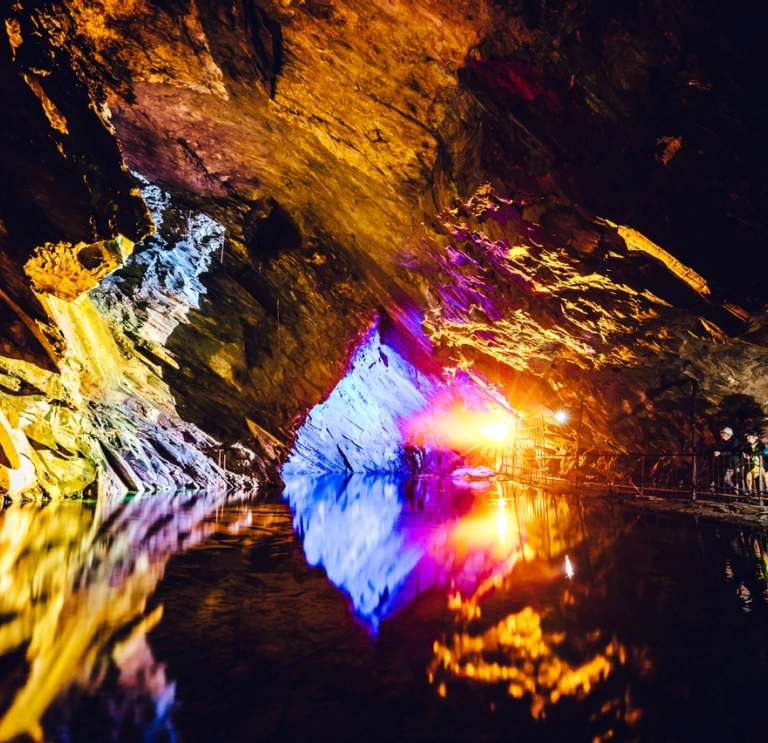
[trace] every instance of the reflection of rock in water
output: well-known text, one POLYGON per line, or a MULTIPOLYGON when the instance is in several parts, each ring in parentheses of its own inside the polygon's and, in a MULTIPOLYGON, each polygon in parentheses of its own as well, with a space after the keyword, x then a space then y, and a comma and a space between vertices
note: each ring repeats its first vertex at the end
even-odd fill
POLYGON ((303 540, 305 554, 310 565, 322 565, 333 583, 349 594, 357 611, 367 617, 382 613, 383 605, 420 559, 424 550, 417 545, 407 543, 404 534, 394 529, 403 508, 402 483, 394 478, 330 475, 322 478, 290 477, 286 479, 285 495, 295 513, 294 524, 303 540))
POLYGON ((305 554, 310 565, 322 565, 331 581, 349 595, 357 613, 374 623, 420 592, 443 581, 446 577, 423 561, 446 541, 444 524, 446 511, 454 516, 472 501, 473 491, 470 485, 432 480, 408 481, 392 477, 327 475, 322 477, 290 476, 285 478, 286 486, 284 494, 294 513, 294 525, 303 540, 305 554))
POLYGON ((505 683, 510 696, 519 698, 529 693, 531 700, 531 712, 534 717, 542 717, 547 706, 557 703, 564 696, 584 697, 589 693, 593 685, 608 676, 616 664, 624 664, 627 651, 613 639, 606 644, 596 639, 594 654, 575 664, 569 662, 557 651, 566 638, 565 632, 545 633, 542 629, 540 615, 530 606, 517 613, 511 614, 478 636, 465 632, 453 634, 447 644, 436 642, 434 647, 435 657, 429 669, 430 681, 438 680, 441 694, 445 694, 445 676, 491 683, 505 683))
POLYGON ((518 496, 507 484, 471 483, 446 480, 405 480, 389 477, 328 475, 320 477, 286 476, 284 495, 294 511, 294 526, 301 536, 308 563, 324 567, 330 580, 350 596, 357 613, 374 623, 407 603, 429 588, 448 585, 463 595, 470 595, 490 580, 509 572, 526 549, 531 556, 556 554, 574 543, 576 513, 566 500, 546 498, 539 492, 518 496))
POLYGON ((112 667, 117 667, 122 699, 152 700, 155 719, 164 720, 173 697, 173 688, 167 684, 163 669, 155 664, 143 643, 146 632, 161 618, 161 607, 145 617, 146 603, 161 578, 170 555, 198 543, 217 527, 206 519, 228 499, 223 492, 162 494, 114 500, 102 499, 92 508, 74 501, 52 502, 42 507, 13 505, 0 514, 0 656, 24 648, 29 669, 25 677, 16 679, 16 689, 3 689, 0 698, 10 701, 8 709, 0 709, 0 741, 26 733, 41 738, 40 719, 53 700, 68 688, 97 689, 112 667), (138 678, 147 688, 126 692, 138 678))
POLYGON ((75 740, 142 740, 148 743, 171 741, 176 739, 171 714, 175 704, 176 683, 167 681, 165 664, 157 662, 147 641, 146 634, 161 617, 162 611, 157 610, 138 625, 128 639, 115 645, 110 663, 104 663, 95 678, 89 681, 83 680, 83 686, 73 686, 45 713, 43 725, 47 733, 46 739, 56 742, 75 740))

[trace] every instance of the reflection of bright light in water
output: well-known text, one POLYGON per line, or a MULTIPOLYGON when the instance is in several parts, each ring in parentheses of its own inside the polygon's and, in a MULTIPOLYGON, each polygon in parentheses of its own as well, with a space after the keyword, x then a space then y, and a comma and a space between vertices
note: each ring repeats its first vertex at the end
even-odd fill
POLYGON ((506 440, 509 436, 510 430, 502 421, 496 421, 482 427, 481 431, 485 436, 494 441, 501 442, 506 440))
POLYGON ((568 556, 566 554, 565 561, 565 572, 566 576, 570 579, 574 576, 575 572, 572 564, 568 556))
POLYGON ((499 506, 499 511, 496 522, 497 530, 499 537, 499 542, 503 545, 505 541, 506 535, 509 531, 509 520, 505 509, 506 503, 505 499, 501 497, 498 502, 499 506))
MULTIPOLYGON (((448 696, 451 680, 471 681, 475 683, 502 684, 513 698, 527 697, 530 701, 532 717, 541 718, 548 707, 569 696, 581 699, 588 695, 596 684, 609 676, 614 668, 626 662, 626 650, 614 639, 602 638, 600 633, 594 633, 585 647, 580 641, 580 657, 562 650, 566 641, 566 632, 545 632, 542 626, 542 614, 531 606, 509 615, 478 632, 477 623, 482 623, 485 615, 480 605, 499 591, 503 593, 513 584, 508 582, 519 559, 528 552, 526 560, 535 558, 527 537, 525 543, 508 538, 508 533, 515 531, 536 532, 536 500, 525 499, 510 512, 509 501, 500 493, 492 503, 499 506, 494 518, 498 539, 496 553, 507 557, 497 562, 490 576, 464 599, 459 591, 449 596, 449 608, 456 613, 460 626, 446 637, 433 643, 434 658, 426 671, 441 697, 448 696)), ((546 539, 540 533, 535 541, 549 545, 558 544, 558 530, 563 528, 563 521, 547 522, 546 539)), ((466 531, 479 537, 482 532, 482 518, 477 518, 472 526, 465 520, 454 532, 466 531)), ((565 557, 565 569, 569 579, 575 572, 570 557, 565 557)))
MULTIPOLYGON (((456 585, 448 598, 448 607, 454 614, 455 626, 433 642, 433 658, 425 670, 439 697, 446 698, 454 692, 465 693, 469 685, 474 695, 481 685, 495 686, 513 699, 523 699, 533 718, 543 719, 551 708, 565 700, 582 700, 594 693, 604 701, 622 681, 620 676, 611 684, 600 683, 629 662, 649 673, 652 664, 643 650, 625 648, 616 638, 597 630, 590 632, 564 630, 572 625, 575 595, 564 589, 561 600, 553 607, 546 598, 543 607, 527 606, 514 614, 503 609, 517 593, 515 571, 523 557, 534 572, 523 574, 523 582, 543 571, 548 585, 561 585, 563 563, 557 564, 573 546, 564 536, 575 532, 576 514, 565 501, 556 499, 545 504, 540 495, 515 493, 504 499, 501 483, 497 498, 489 502, 493 509, 464 519, 455 527, 450 544, 460 546, 464 535, 475 544, 496 536, 493 552, 498 557, 488 577, 473 587, 456 585), (500 546, 502 514, 509 516, 508 532, 516 535, 500 546)), ((643 714, 634 704, 629 689, 599 706, 595 717, 611 726, 600 740, 606 740, 615 735, 614 724, 634 726, 643 714)), ((566 562, 566 574, 576 574, 569 557, 566 562)))
POLYGON ((563 410, 559 410, 555 412, 554 417, 558 424, 564 424, 568 419, 568 413, 563 410))
MULTIPOLYGON (((322 565, 330 581, 350 596, 356 613, 376 632, 380 620, 396 611, 432 585, 449 585, 453 595, 471 594, 488 581, 511 570, 524 548, 523 539, 509 537, 520 530, 516 515, 497 483, 497 499, 472 493, 472 485, 450 483, 447 489, 436 481, 424 480, 407 483, 393 478, 333 475, 314 477, 284 476, 284 495, 294 512, 294 526, 301 537, 306 558, 310 565, 322 565), (414 512, 406 493, 413 502, 423 498, 426 509, 414 512), (462 510, 461 517, 457 519, 457 505, 462 510)), ((496 583, 490 582, 485 590, 490 592, 496 583)))
MULTIPOLYGON (((451 532, 448 543, 457 555, 467 555, 466 563, 475 566, 475 578, 484 572, 486 577, 479 582, 472 580, 470 590, 474 592, 469 599, 463 599, 456 580, 457 592, 448 597, 449 608, 458 611, 466 619, 481 617, 480 601, 502 585, 505 576, 510 574, 520 557, 530 551, 530 547, 521 540, 508 540, 507 535, 521 529, 514 512, 510 515, 507 509, 508 501, 503 495, 501 487, 497 485, 499 496, 489 502, 498 506, 497 514, 486 508, 462 519, 451 532)), ((470 587, 464 582, 464 588, 470 587)))

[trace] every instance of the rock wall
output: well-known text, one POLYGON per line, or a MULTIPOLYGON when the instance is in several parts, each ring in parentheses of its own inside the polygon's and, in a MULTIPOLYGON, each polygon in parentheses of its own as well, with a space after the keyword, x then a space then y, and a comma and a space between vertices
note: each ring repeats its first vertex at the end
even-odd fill
POLYGON ((497 416, 512 420, 514 415, 502 395, 496 394, 488 380, 457 372, 446 377, 420 369, 401 355, 396 343, 383 341, 378 322, 369 331, 352 358, 346 375, 327 398, 313 409, 296 435, 294 446, 282 469, 283 477, 301 474, 354 473, 412 473, 423 471, 450 473, 475 452, 492 447, 493 442, 484 437, 477 421, 487 422, 497 416))
MULTIPOLYGON (((459 370, 493 381, 509 406, 527 413, 584 406, 584 446, 628 452, 646 446, 681 452, 690 440, 686 384, 696 378, 702 394, 699 427, 707 436, 725 420, 739 428, 764 424, 766 260, 760 244, 768 223, 761 136, 766 104, 742 92, 765 84, 760 35, 746 10, 668 0, 655 7, 602 2, 442 3, 430 0, 397 3, 236 1, 226 6, 208 0, 19 2, 5 12, 1 92, 16 103, 2 123, 3 179, 16 187, 0 205, 2 354, 27 371, 9 384, 50 404, 54 391, 24 386, 44 372, 67 380, 67 406, 79 410, 79 398, 122 411, 129 397, 173 417, 174 412, 221 442, 241 468, 272 477, 311 409, 330 396, 375 315, 398 330, 403 360, 438 381, 459 370), (125 369, 119 373, 85 348, 88 330, 65 309, 79 304, 109 325, 125 369), (168 196, 141 195, 124 162, 168 196), (159 233, 146 242, 153 218, 159 233), (107 389, 128 394, 118 403, 107 389)), ((330 439, 355 439, 342 415, 330 439)), ((6 412, 8 432, 21 426, 6 412)))
POLYGON ((170 244, 163 241, 165 221, 172 214, 168 196, 145 183, 145 196, 160 230, 131 256, 123 254, 124 274, 110 276, 99 284, 90 273, 80 270, 83 255, 59 243, 53 260, 49 248, 37 249, 25 268, 35 290, 34 297, 46 311, 48 330, 57 334, 56 371, 48 371, 28 361, 0 357, 0 425, 4 458, 0 465, 0 486, 7 497, 16 498, 72 496, 87 492, 100 496, 129 491, 194 489, 248 484, 248 476, 236 472, 248 470, 254 455, 240 446, 231 452, 228 472, 222 468, 222 444, 191 424, 183 423, 176 413, 174 399, 162 378, 161 363, 175 363, 162 346, 204 290, 197 276, 209 267, 211 255, 223 245, 223 228, 202 214, 188 212, 182 235, 170 244))

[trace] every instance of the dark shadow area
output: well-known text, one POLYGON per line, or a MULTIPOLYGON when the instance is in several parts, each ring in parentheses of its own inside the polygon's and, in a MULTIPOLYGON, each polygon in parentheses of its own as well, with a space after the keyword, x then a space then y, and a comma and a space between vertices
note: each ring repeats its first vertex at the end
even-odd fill
POLYGON ((741 394, 733 394, 723 398, 719 407, 717 421, 710 425, 710 429, 716 440, 718 432, 724 425, 732 428, 736 437, 742 441, 745 433, 751 430, 761 432, 766 425, 766 417, 762 405, 752 396, 741 394))
POLYGON ((555 170, 559 183, 574 202, 590 212, 637 229, 712 282, 731 300, 759 307, 768 297, 763 277, 768 269, 768 257, 762 248, 768 229, 768 192, 763 184, 767 153, 759 140, 768 120, 767 101, 751 92, 764 89, 768 80, 753 4, 705 2, 693 11, 689 3, 675 0, 652 8, 641 3, 563 3, 504 6, 506 14, 523 17, 528 28, 537 30, 533 43, 522 47, 500 34, 488 36, 459 72, 459 81, 484 107, 482 158, 485 173, 492 173, 524 190, 537 193, 548 172, 555 170))

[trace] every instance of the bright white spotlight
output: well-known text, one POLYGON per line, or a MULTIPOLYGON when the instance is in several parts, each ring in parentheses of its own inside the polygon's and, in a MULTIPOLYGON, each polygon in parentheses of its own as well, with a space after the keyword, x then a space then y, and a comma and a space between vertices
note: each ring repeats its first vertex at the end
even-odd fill
POLYGON ((568 413, 563 410, 559 410, 555 412, 554 417, 558 424, 564 424, 568 419, 568 413))
POLYGON ((485 426, 481 429, 483 434, 487 437, 495 441, 500 442, 505 441, 509 436, 509 429, 504 423, 497 421, 498 422, 491 423, 485 426))

